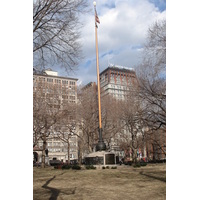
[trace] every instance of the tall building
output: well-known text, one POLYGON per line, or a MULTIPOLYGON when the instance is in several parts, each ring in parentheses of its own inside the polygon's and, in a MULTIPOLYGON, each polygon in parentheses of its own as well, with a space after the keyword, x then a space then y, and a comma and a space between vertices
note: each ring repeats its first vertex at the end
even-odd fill
MULTIPOLYGON (((124 99, 131 97, 128 95, 133 95, 132 91, 137 87, 137 79, 136 74, 133 68, 129 68, 121 66, 115 65, 109 65, 105 70, 100 73, 100 75, 101 95, 102 99, 108 95, 116 99, 117 100, 126 100, 124 99)), ((118 157, 120 158, 124 157, 127 152, 123 151, 120 147, 120 144, 123 143, 123 137, 130 138, 131 141, 131 135, 129 131, 127 125, 126 127, 123 120, 122 120, 119 122, 121 127, 124 127, 117 133, 116 133, 114 138, 111 138, 110 147, 112 152, 113 151, 120 156, 118 157)), ((129 153, 131 156, 130 152, 129 153)))
POLYGON ((100 81, 102 97, 108 95, 108 94, 114 97, 119 100, 124 100, 126 96, 133 86, 136 85, 136 75, 134 70, 133 69, 119 66, 110 65, 110 66, 100 73, 100 81))
MULTIPOLYGON (((74 78, 64 77, 58 76, 57 72, 50 69, 44 70, 41 73, 34 69, 33 74, 33 98, 38 98, 39 100, 46 101, 51 106, 50 111, 64 108, 68 104, 72 105, 77 103, 77 80, 79 79, 74 78)), ((54 130, 54 125, 52 125, 50 135, 47 139, 47 145, 49 160, 55 159, 64 161, 68 160, 68 151, 70 154, 70 160, 78 159, 78 143, 77 136, 70 133, 69 143, 58 138, 59 137, 54 137, 58 130, 54 130)), ((38 158, 34 158, 39 162, 43 161, 42 160, 41 155, 41 150, 43 147, 43 141, 39 140, 34 148, 36 150, 35 157, 38 153, 38 158)))
MULTIPOLYGON (((118 100, 124 100, 128 97, 129 99, 129 94, 133 96, 132 90, 137 87, 137 79, 136 74, 134 70, 129 68, 115 65, 109 65, 106 69, 101 72, 100 75, 101 94, 102 100, 105 96, 109 95, 113 97, 118 100)), ((140 157, 147 157, 150 159, 154 159, 158 160, 166 158, 165 157, 166 145, 166 132, 161 132, 161 130, 158 134, 154 133, 154 137, 156 136, 157 138, 148 137, 146 142, 139 147, 137 153, 139 158, 140 157)), ((114 138, 111 139, 110 146, 111 150, 116 152, 119 156, 120 157, 127 156, 131 158, 132 151, 128 149, 124 152, 120 149, 119 145, 122 141, 123 135, 126 135, 126 137, 131 139, 131 135, 129 131, 127 126, 121 126, 124 127, 120 132, 116 133, 114 138)), ((138 131, 137 135, 138 137, 142 134, 138 131)), ((119 123, 123 125, 123 120, 119 123)))
MULTIPOLYGON (((101 95, 102 100, 108 95, 116 99, 117 100, 125 100, 126 98, 133 89, 137 84, 136 75, 134 69, 120 66, 116 65, 109 65, 107 68, 100 73, 100 77, 101 95)), ((110 145, 110 150, 116 153, 119 157, 120 158, 124 157, 125 152, 119 146, 122 141, 122 139, 121 135, 125 134, 129 134, 127 128, 122 128, 124 129, 115 134, 115 137, 111 138, 110 145)), ((119 127, 120 126, 124 127, 123 125, 123 121, 122 119, 120 123, 119 127)))

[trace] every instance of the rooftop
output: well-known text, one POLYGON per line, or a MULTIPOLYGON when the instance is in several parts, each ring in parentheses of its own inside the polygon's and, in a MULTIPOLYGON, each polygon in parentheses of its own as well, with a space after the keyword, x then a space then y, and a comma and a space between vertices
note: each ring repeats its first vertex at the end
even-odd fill
POLYGON ((33 69, 33 75, 36 75, 46 77, 58 78, 65 79, 77 80, 75 81, 79 80, 76 78, 72 78, 68 77, 58 76, 56 71, 54 71, 49 68, 50 69, 45 69, 41 71, 34 68, 33 69), (48 72, 52 72, 53 73, 48 73, 48 72))
POLYGON ((122 66, 114 65, 110 64, 107 68, 100 73, 100 75, 101 75, 106 72, 106 71, 110 69, 111 70, 123 72, 134 73, 135 75, 135 70, 132 68, 130 68, 122 66))

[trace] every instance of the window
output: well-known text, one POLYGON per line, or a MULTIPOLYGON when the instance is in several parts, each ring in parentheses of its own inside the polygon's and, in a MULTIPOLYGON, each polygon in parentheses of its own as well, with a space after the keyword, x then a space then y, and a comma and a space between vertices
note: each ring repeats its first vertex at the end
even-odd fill
POLYGON ((71 85, 75 85, 75 82, 74 81, 70 81, 69 85, 70 84, 71 85))
POLYGON ((39 77, 39 81, 45 82, 45 78, 41 77, 39 77))
POLYGON ((62 80, 62 84, 68 84, 68 81, 64 80, 62 80))
POLYGON ((107 72, 105 75, 105 79, 107 79, 107 72))
POLYGON ((71 100, 75 100, 75 96, 70 96, 69 99, 71 100))
POLYGON ((47 82, 53 82, 53 79, 51 78, 47 78, 47 82))
POLYGON ((55 82, 59 84, 61 83, 61 80, 55 79, 55 82))

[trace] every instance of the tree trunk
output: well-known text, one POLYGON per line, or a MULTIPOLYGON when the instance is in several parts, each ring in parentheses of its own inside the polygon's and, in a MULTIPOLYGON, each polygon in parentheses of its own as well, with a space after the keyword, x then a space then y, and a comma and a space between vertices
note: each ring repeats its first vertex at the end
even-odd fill
POLYGON ((42 166, 41 164, 42 168, 45 168, 45 156, 46 152, 45 154, 46 146, 46 137, 44 137, 43 143, 42 156, 42 166))
POLYGON ((70 164, 70 146, 69 142, 70 144, 69 139, 69 135, 68 138, 68 142, 67 140, 68 148, 68 164, 70 164))
POLYGON ((82 145, 80 141, 78 144, 78 162, 80 166, 82 163, 82 145))
POLYGON ((137 148, 134 148, 134 164, 138 163, 137 162, 137 148))

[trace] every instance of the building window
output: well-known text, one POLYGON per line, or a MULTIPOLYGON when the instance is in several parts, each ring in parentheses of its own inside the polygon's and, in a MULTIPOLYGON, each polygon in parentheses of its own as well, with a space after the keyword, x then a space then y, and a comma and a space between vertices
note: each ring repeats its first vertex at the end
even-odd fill
POLYGON ((47 78, 47 82, 53 82, 53 79, 51 78, 47 78))
POLYGON ((39 77, 39 81, 45 82, 45 78, 41 77, 39 77))
POLYGON ((71 100, 75 100, 75 96, 70 96, 69 99, 71 100))
POLYGON ((74 81, 70 81, 69 85, 70 84, 71 85, 75 85, 75 82, 74 81))
POLYGON ((64 80, 62 80, 62 84, 68 84, 68 81, 64 80))
POLYGON ((55 82, 60 84, 61 82, 61 80, 55 79, 55 82))

